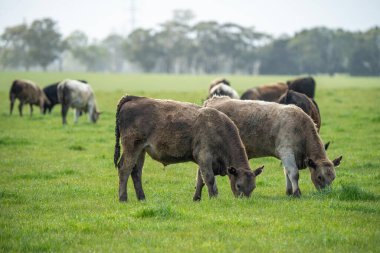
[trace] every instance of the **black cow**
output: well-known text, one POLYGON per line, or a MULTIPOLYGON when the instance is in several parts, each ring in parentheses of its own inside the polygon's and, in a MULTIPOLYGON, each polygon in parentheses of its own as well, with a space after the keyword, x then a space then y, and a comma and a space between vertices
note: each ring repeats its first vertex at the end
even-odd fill
POLYGON ((293 80, 287 81, 287 84, 289 89, 306 95, 310 98, 314 98, 315 94, 315 88, 316 84, 314 79, 311 77, 303 77, 305 78, 300 78, 293 80))
MULTIPOLYGON (((43 112, 45 115, 47 111, 48 111, 50 115, 51 111, 56 104, 59 104, 57 93, 57 87, 59 83, 60 82, 58 82, 50 85, 46 86, 43 90, 50 102, 50 104, 45 103, 44 106, 43 112)), ((77 80, 83 83, 87 83, 87 81, 85 80, 77 80)))

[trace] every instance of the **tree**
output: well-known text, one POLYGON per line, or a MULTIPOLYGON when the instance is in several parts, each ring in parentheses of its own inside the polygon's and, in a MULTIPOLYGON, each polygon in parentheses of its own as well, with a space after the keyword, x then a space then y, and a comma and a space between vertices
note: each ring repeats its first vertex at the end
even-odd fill
POLYGON ((125 54, 124 49, 126 41, 125 40, 122 36, 115 34, 111 34, 101 42, 102 45, 108 52, 110 62, 109 63, 109 67, 110 71, 117 72, 121 72, 122 70, 125 58, 125 54))
POLYGON ((1 62, 4 67, 10 67, 17 68, 21 66, 25 68, 25 70, 29 70, 32 64, 32 59, 29 52, 30 50, 29 46, 27 42, 27 38, 28 28, 26 24, 22 24, 11 27, 6 28, 5 32, 1 36, 1 40, 2 44, 0 54, 0 58, 1 62))
POLYGON ((46 71, 47 66, 59 58, 61 53, 64 51, 65 47, 61 40, 61 34, 57 31, 57 27, 56 22, 49 18, 46 18, 41 20, 37 20, 33 22, 27 32, 26 36, 27 44, 29 48, 29 54, 32 59, 40 66, 46 71))

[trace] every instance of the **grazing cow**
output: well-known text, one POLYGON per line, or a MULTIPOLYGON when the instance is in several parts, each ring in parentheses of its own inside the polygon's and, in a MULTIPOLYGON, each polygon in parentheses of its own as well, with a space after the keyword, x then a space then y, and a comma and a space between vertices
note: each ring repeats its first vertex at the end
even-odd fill
POLYGON ((214 80, 210 83, 209 90, 209 94, 211 90, 214 86, 215 86, 219 84, 224 84, 228 86, 230 86, 230 82, 227 79, 223 78, 219 78, 214 80))
POLYGON ((239 96, 237 92, 230 86, 230 82, 224 78, 220 78, 215 80, 210 83, 209 92, 207 99, 213 97, 214 95, 223 96, 228 96, 235 99, 239 99, 239 96))
POLYGON ((316 125, 318 132, 319 132, 321 125, 321 119, 319 109, 317 103, 311 98, 303 94, 290 90, 289 90, 283 95, 282 95, 278 101, 278 103, 287 105, 292 104, 296 105, 297 106, 302 109, 305 113, 311 117, 316 125))
POLYGON ((314 98, 315 92, 315 88, 316 84, 314 79, 311 77, 306 77, 304 78, 300 78, 293 80, 287 81, 287 84, 290 90, 292 90, 306 95, 310 98, 314 98))
MULTIPOLYGON (((255 186, 255 177, 261 173, 262 168, 251 171, 244 147, 239 136, 236 126, 226 115, 212 108, 203 108, 194 104, 167 100, 162 100, 132 96, 124 96, 119 102, 117 107, 115 132, 116 140, 114 158, 114 163, 119 173, 119 201, 127 201, 127 181, 131 174, 138 200, 146 199, 142 186, 141 180, 145 154, 148 153, 151 157, 164 165, 192 161, 199 165, 201 177, 207 186, 210 197, 217 196, 218 192, 214 175, 228 175, 233 193, 237 196, 244 195, 249 197, 255 186), (120 159, 120 139, 123 149, 120 159)), ((195 192, 193 200, 200 200, 201 196, 200 192, 195 192)))
POLYGON ((39 106, 42 114, 44 103, 50 103, 50 102, 44 93, 41 88, 31 81, 27 80, 15 80, 11 87, 9 96, 10 100, 10 115, 12 114, 14 105, 16 99, 19 99, 20 103, 19 104, 19 113, 22 117, 22 109, 24 104, 30 104, 30 114, 32 117, 33 109, 33 105, 39 106))
POLYGON ((330 185, 335 178, 335 167, 339 165, 342 158, 341 156, 332 161, 328 159, 324 146, 317 132, 316 126, 310 117, 299 108, 293 105, 284 105, 261 101, 250 101, 234 100, 227 97, 214 97, 205 102, 204 106, 214 108, 226 114, 235 123, 239 130, 240 136, 245 146, 248 158, 272 156, 281 160, 284 167, 286 182, 286 194, 298 197, 302 194, 298 185, 299 173, 299 169, 310 168, 312 182, 318 190, 330 185))
MULTIPOLYGON (((59 104, 57 92, 57 87, 59 83, 60 82, 58 82, 50 85, 46 86, 43 90, 50 102, 50 104, 46 103, 44 104, 44 108, 43 113, 46 114, 47 110, 50 114, 51 112, 51 111, 56 104, 59 104)), ((83 80, 77 80, 83 83, 87 83, 87 81, 83 80)))
POLYGON ((225 84, 221 83, 212 88, 209 92, 209 94, 208 98, 210 98, 214 96, 214 95, 221 96, 227 96, 231 98, 238 99, 239 99, 239 96, 237 92, 231 87, 225 84))
POLYGON ((89 120, 95 124, 99 117, 101 113, 97 111, 95 96, 91 86, 82 82, 75 80, 66 79, 58 84, 57 89, 58 100, 62 105, 62 109, 61 111, 63 124, 67 124, 66 118, 69 107, 75 108, 74 115, 74 122, 77 123, 78 119, 82 112, 89 113, 89 120))
POLYGON ((274 84, 263 85, 261 86, 252 88, 243 93, 241 97, 242 100, 261 100, 270 102, 274 102, 278 100, 287 90, 288 88, 286 84, 284 83, 276 83, 274 84))

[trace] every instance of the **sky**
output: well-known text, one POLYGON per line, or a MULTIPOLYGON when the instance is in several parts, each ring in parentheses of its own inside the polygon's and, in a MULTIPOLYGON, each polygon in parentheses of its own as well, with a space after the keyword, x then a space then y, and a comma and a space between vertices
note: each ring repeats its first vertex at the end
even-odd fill
POLYGON ((33 20, 48 17, 58 22, 59 31, 65 36, 76 30, 80 30, 86 33, 90 38, 101 39, 112 33, 127 34, 132 30, 131 8, 135 9, 134 27, 153 28, 172 18, 174 10, 183 9, 190 9, 195 15, 195 22, 213 20, 221 23, 230 22, 249 27, 253 26, 257 31, 270 34, 276 37, 287 34, 292 35, 296 32, 309 27, 324 26, 331 28, 340 28, 353 31, 364 30, 376 26, 380 26, 380 0, 237 0, 122 0, 109 0, 105 1, 93 0, 0 0, 0 33, 3 33, 6 27, 13 26, 25 22, 30 24, 33 20))

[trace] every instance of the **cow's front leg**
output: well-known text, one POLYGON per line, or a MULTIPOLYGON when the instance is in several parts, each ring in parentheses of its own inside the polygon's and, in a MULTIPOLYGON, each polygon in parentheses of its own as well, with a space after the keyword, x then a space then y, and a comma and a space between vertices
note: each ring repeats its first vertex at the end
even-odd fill
POLYGON ((66 116, 67 118, 67 113, 69 108, 69 104, 63 103, 62 102, 61 110, 62 122, 64 125, 67 123, 66 116))
POLYGON ((195 192, 193 198, 194 201, 200 201, 201 199, 202 190, 204 185, 204 181, 203 181, 200 169, 198 167, 197 175, 197 179, 195 180, 197 180, 195 192))
POLYGON ((30 116, 34 115, 33 114, 33 105, 32 104, 28 104, 30 105, 30 116))
POLYGON ((291 182, 288 176, 288 174, 285 168, 284 169, 284 173, 286 184, 286 194, 288 195, 292 195, 293 193, 292 183, 291 182))
POLYGON ((215 197, 218 195, 218 189, 217 189, 215 177, 212 169, 211 166, 204 166, 200 165, 200 169, 203 180, 207 186, 209 195, 210 198, 215 197))
POLYGON ((292 189, 292 193, 294 197, 300 197, 301 193, 298 183, 299 179, 299 171, 295 161, 294 155, 288 153, 288 154, 282 157, 281 159, 285 170, 285 174, 287 178, 286 180, 287 186, 287 194, 290 189, 290 185, 291 185, 292 189), (289 183, 288 181, 290 181, 290 184, 289 183))

